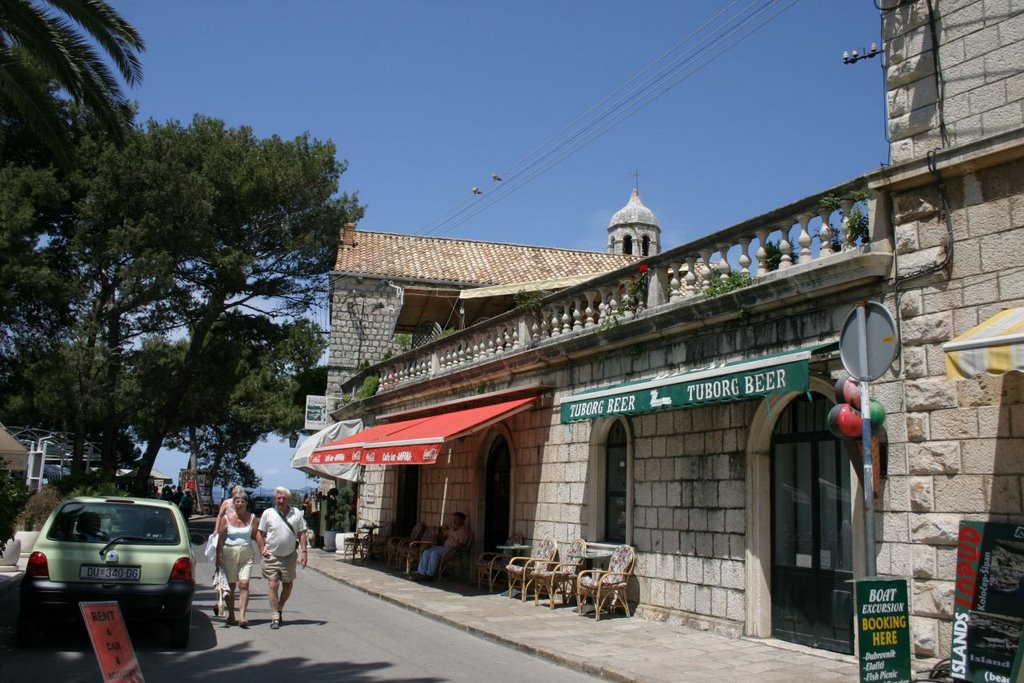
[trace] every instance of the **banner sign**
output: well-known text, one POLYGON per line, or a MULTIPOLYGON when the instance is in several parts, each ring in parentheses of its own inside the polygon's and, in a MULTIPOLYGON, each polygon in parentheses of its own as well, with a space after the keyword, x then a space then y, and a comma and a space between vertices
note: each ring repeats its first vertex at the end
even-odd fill
POLYGON ((1024 619, 1024 525, 964 521, 960 523, 954 603, 954 617, 952 630, 951 671, 953 679, 978 682, 1015 683, 1021 680, 1021 661, 1024 645, 1022 638, 1024 619))
POLYGON ((677 409, 747 399, 788 392, 807 392, 809 384, 808 362, 804 360, 730 372, 729 365, 710 371, 691 372, 651 381, 625 385, 609 390, 579 395, 561 404, 561 423, 567 423, 617 415, 636 415, 660 409, 677 409))
POLYGON ((107 602, 80 602, 79 606, 105 683, 115 681, 133 683, 143 683, 144 680, 117 601, 107 602))
POLYGON ((909 625, 909 611, 907 583, 905 579, 894 579, 864 578, 856 581, 857 619, 861 683, 912 683, 911 659, 911 639, 909 625))
POLYGON ((314 452, 309 456, 308 465, 324 465, 350 463, 389 465, 412 464, 420 465, 436 463, 443 447, 443 443, 428 443, 397 446, 364 447, 358 446, 320 453, 314 452))
POLYGON ((328 426, 327 401, 326 396, 306 395, 304 430, 318 431, 324 429, 328 426))

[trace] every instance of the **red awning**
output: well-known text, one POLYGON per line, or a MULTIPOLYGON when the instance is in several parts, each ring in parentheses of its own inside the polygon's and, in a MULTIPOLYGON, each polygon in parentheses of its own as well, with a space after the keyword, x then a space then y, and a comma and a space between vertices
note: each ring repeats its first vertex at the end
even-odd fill
POLYGON ((382 464, 433 464, 440 454, 445 443, 490 426, 530 407, 537 397, 531 397, 516 400, 376 426, 317 448, 309 455, 309 465, 321 465, 343 463, 382 464))

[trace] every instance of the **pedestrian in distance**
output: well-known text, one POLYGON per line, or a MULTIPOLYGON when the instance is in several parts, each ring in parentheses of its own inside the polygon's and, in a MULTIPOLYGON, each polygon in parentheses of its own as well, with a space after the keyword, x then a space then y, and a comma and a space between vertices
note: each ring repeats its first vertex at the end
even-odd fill
POLYGON ((262 574, 268 581, 268 593, 271 609, 271 629, 279 629, 283 622, 282 617, 283 608, 291 594, 298 564, 305 568, 307 563, 307 527, 301 510, 290 506, 291 492, 287 488, 279 487, 274 490, 274 507, 265 510, 260 518, 256 539, 262 559, 262 574))
POLYGON ((179 504, 179 508, 186 521, 188 521, 193 512, 193 497, 190 489, 186 489, 183 493, 181 500, 179 504))
POLYGON ((249 599, 249 584, 254 558, 252 542, 256 537, 256 528, 254 515, 248 511, 248 498, 244 491, 233 497, 233 505, 221 519, 220 525, 217 529, 218 537, 216 557, 216 568, 224 573, 229 589, 226 599, 228 615, 224 626, 228 627, 237 624, 242 628, 249 628, 246 615, 249 599), (235 597, 236 584, 239 591, 239 620, 235 619, 235 597))

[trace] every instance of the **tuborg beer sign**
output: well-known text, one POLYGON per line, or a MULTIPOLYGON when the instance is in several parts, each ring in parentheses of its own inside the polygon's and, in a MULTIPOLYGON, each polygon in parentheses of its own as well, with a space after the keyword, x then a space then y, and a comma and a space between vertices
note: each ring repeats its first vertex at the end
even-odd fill
POLYGON ((570 396, 563 400, 560 406, 562 424, 618 415, 635 415, 662 409, 682 408, 733 401, 791 392, 806 392, 809 387, 808 358, 817 348, 809 348, 710 368, 674 374, 649 380, 623 384, 570 396))

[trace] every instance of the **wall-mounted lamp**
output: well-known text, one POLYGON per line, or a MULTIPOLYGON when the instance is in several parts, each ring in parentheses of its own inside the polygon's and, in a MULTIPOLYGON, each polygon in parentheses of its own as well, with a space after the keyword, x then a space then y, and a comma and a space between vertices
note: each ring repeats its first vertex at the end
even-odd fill
POLYGON ((878 55, 880 51, 876 43, 872 43, 870 49, 861 53, 856 50, 848 51, 844 51, 843 56, 843 64, 852 64, 862 59, 872 58, 878 55))
POLYGON ((298 442, 299 436, 297 432, 294 431, 289 434, 288 441, 290 448, 295 448, 298 442))

